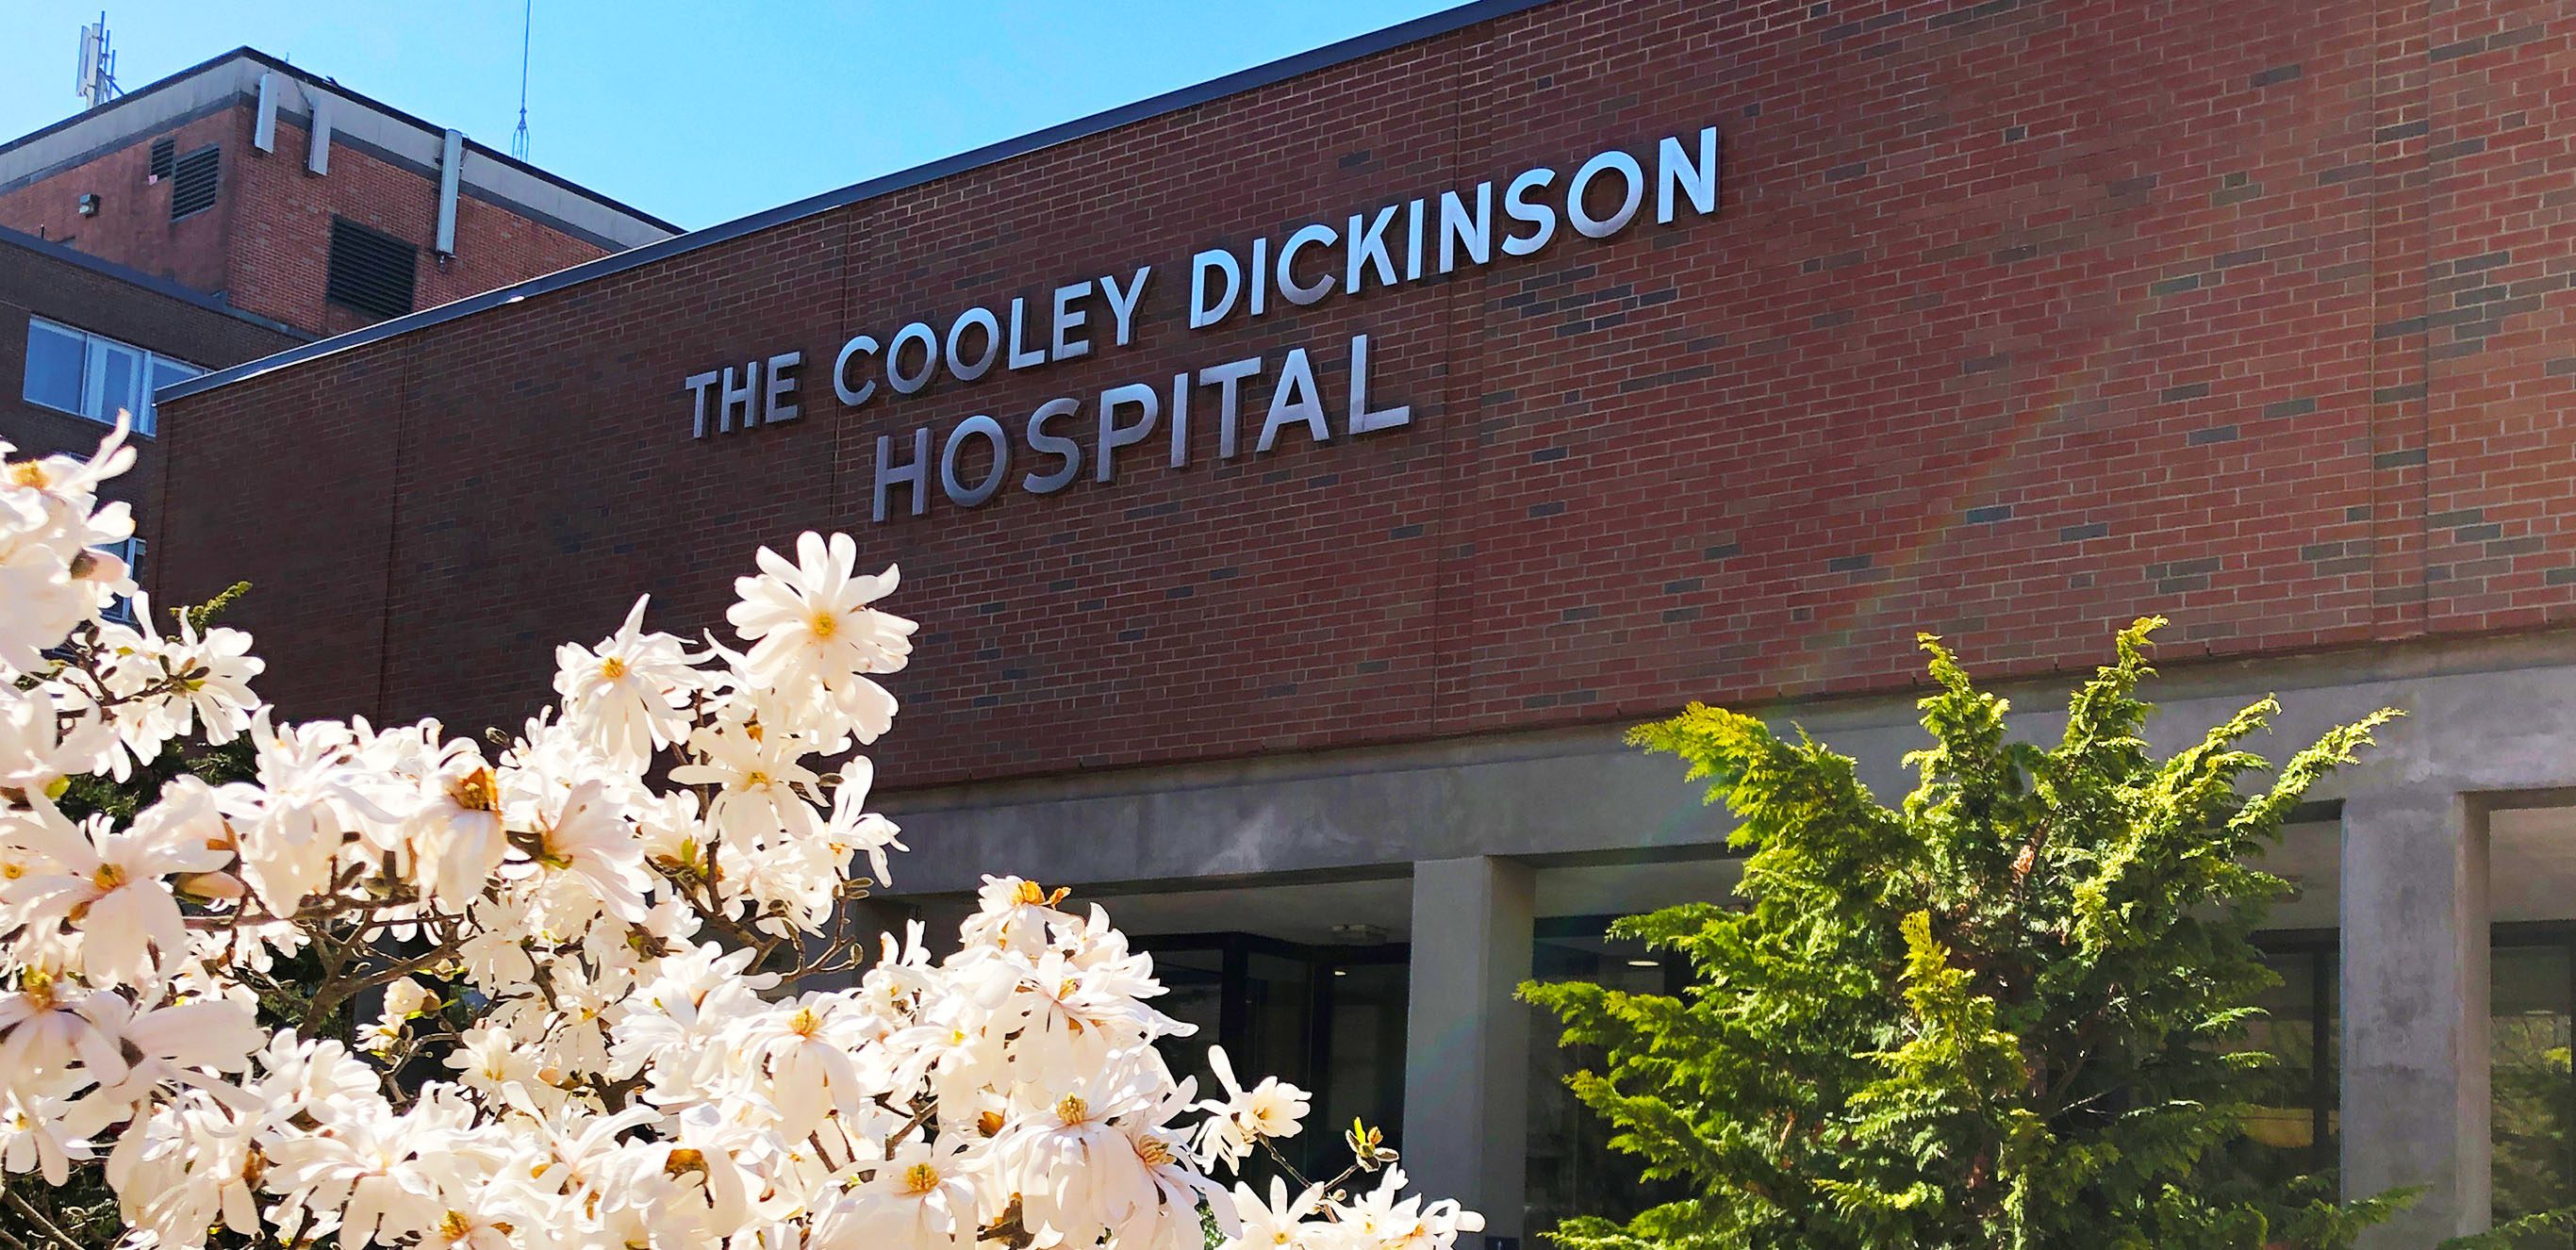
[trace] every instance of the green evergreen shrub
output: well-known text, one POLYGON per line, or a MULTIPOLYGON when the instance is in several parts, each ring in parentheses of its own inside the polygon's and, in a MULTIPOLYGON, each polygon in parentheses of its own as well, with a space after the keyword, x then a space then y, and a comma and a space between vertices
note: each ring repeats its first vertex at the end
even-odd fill
POLYGON ((1848 757, 1747 715, 1698 705, 1631 735, 1637 745, 1678 756, 1741 821, 1733 842, 1747 855, 1735 905, 1699 902, 1621 921, 1614 932, 1686 956, 1693 976, 1686 995, 1628 994, 1580 983, 1525 986, 1524 995, 1563 1019, 1565 1042, 1603 1047, 1607 1062, 1569 1082, 1652 1178, 1685 1181, 1692 1194, 1627 1221, 1572 1219, 1552 1235, 1571 1250, 1809 1250, 2337 1248, 2388 1215, 2405 1193, 2339 1204, 2329 1178, 2258 1182, 2235 1150, 2267 1056, 2243 1040, 2257 994, 2274 982, 2250 936, 2288 885, 2257 865, 2303 794, 2366 745, 2388 710, 2326 733, 2274 773, 2246 744, 2279 710, 2266 698, 2177 753, 2158 757, 2143 736, 2152 707, 2139 696, 2153 619, 2117 634, 2117 658, 2075 689, 2064 734, 2050 746, 2008 737, 2005 700, 1976 689, 1953 654, 1925 636, 1935 690, 1918 703, 1931 745, 1907 757, 1920 781, 1893 807, 1871 795, 1848 757))

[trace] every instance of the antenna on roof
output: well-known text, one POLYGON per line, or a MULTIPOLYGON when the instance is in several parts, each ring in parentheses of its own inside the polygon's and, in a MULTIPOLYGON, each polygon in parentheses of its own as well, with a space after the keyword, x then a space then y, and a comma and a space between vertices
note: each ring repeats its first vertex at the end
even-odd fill
POLYGON ((81 27, 77 68, 76 94, 84 99, 86 108, 98 108, 122 93, 114 78, 114 53, 111 47, 105 13, 102 9, 97 22, 81 27))
POLYGON ((529 50, 532 39, 533 0, 525 0, 523 14, 522 78, 518 122, 511 141, 511 155, 522 160, 529 158, 530 144, 527 113, 529 50))

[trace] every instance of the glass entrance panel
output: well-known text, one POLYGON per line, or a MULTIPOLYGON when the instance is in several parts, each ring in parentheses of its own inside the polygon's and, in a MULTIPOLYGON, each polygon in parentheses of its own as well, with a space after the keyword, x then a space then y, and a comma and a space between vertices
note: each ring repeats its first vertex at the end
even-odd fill
MULTIPOLYGON (((2571 1154, 2570 1127, 2576 1123, 2576 1077, 2570 1067, 2571 1026, 2576 1026, 2576 957, 2567 934, 2559 933, 2543 944, 2500 937, 2491 951, 2491 1070, 2494 1216, 2498 1222, 2576 1204, 2576 1154, 2571 1154)), ((2529 1248, 2576 1246, 2576 1235, 2557 1231, 2518 1243, 2529 1248)))
MULTIPOLYGON (((1206 1056, 1211 1046, 1223 1045, 1241 1081, 1275 1077, 1306 1090, 1312 1102, 1302 1133, 1275 1146, 1312 1181, 1338 1174, 1349 1161, 1343 1134, 1355 1118, 1382 1130, 1394 1146, 1401 1115, 1408 983, 1407 948, 1400 945, 1340 946, 1297 944, 1239 932, 1139 938, 1169 992, 1152 1004, 1170 1017, 1199 1026, 1196 1034, 1157 1043, 1176 1078, 1196 1077, 1202 1097, 1224 1096, 1206 1056)), ((1267 1156, 1256 1156, 1244 1170, 1259 1188, 1278 1168, 1267 1156)))
POLYGON ((2245 1137, 2235 1148, 2246 1152, 2246 1166, 2253 1174, 2275 1184, 2301 1176, 2327 1176, 2338 1168, 2339 1077, 2339 1019, 2336 1009, 2338 962, 2333 933, 2264 937, 2265 962, 2281 980, 2256 1001, 2264 1014, 2248 1022, 2240 1048, 2271 1053, 2276 1064, 2260 1077, 2245 1124, 2245 1137))
POLYGON ((1409 969, 1398 947, 1398 957, 1329 963, 1324 988, 1327 1012, 1314 1109, 1308 1128, 1338 1170, 1342 1135, 1356 1119, 1384 1132, 1389 1145, 1399 1150, 1406 1051, 1409 969))
POLYGON ((1207 1048, 1221 1037, 1223 992, 1223 951, 1214 947, 1151 950, 1155 974, 1168 993, 1147 1003, 1174 1019, 1198 1027, 1195 1033, 1186 1037, 1163 1039, 1156 1044, 1176 1079, 1196 1077, 1203 1097, 1214 1085, 1206 1059, 1207 1048))
MULTIPOLYGON (((1676 1183, 1647 1184, 1641 1177, 1641 1159, 1611 1149, 1609 1124, 1578 1100, 1565 1081, 1577 1070, 1600 1071, 1607 1057, 1598 1048, 1559 1046, 1562 1027, 1550 1014, 1533 1007, 1524 1226, 1534 1238, 1576 1214, 1623 1220, 1682 1194, 1676 1183)), ((1681 957, 1650 951, 1641 944, 1607 938, 1607 918, 1542 921, 1533 956, 1533 977, 1541 982, 1586 981, 1633 993, 1672 994, 1680 987, 1681 957)))
POLYGON ((1314 1025, 1315 989, 1311 956, 1301 949, 1282 954, 1264 950, 1246 950, 1234 989, 1243 1018, 1239 1041, 1229 1040, 1228 1049, 1239 1078, 1248 1080, 1267 1075, 1312 1090, 1309 1038, 1314 1025))

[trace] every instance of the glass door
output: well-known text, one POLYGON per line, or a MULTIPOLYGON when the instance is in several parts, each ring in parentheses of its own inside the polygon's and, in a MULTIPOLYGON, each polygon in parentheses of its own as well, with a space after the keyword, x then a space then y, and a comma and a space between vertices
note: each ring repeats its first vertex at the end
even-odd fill
MULTIPOLYGON (((1684 1194, 1678 1182, 1647 1183, 1641 1176, 1642 1160, 1610 1147, 1611 1127, 1578 1099, 1565 1082, 1576 1070, 1600 1070, 1607 1058, 1598 1048, 1560 1046, 1561 1025, 1548 1013, 1532 1006, 1524 1227, 1535 1237, 1574 1215, 1598 1215, 1621 1221, 1684 1194)), ((1533 960, 1533 979, 1544 982, 1584 981, 1631 993, 1679 995, 1687 983, 1687 967, 1681 956, 1606 936, 1611 917, 1546 918, 1538 922, 1533 960)))
MULTIPOLYGON (((1203 1098, 1223 1095, 1206 1058, 1210 1045, 1223 1045, 1240 1080, 1273 1076, 1306 1090, 1313 1101, 1301 1135, 1276 1145, 1310 1181, 1337 1175, 1349 1161, 1343 1134, 1355 1118, 1383 1131, 1397 1149, 1402 1107, 1409 948, 1401 944, 1315 947, 1238 932, 1137 937, 1134 945, 1152 955, 1157 976, 1171 991, 1152 1004, 1171 1017, 1200 1026, 1197 1034, 1158 1043, 1175 1077, 1196 1077, 1203 1098)), ((1277 1171, 1273 1162, 1256 1156, 1245 1173, 1262 1184, 1277 1171)))
MULTIPOLYGON (((2562 925, 2498 925, 2491 953, 2491 1108, 2493 1210, 2496 1222, 2576 1204, 2576 1153, 2571 1153, 2570 1128, 2576 1124, 2576 1076, 2570 1066, 2571 1031, 2576 1031, 2576 931, 2562 925)), ((2562 1231, 2535 1236, 2517 1244, 2527 1248, 2576 1246, 2576 1234, 2562 1231)))

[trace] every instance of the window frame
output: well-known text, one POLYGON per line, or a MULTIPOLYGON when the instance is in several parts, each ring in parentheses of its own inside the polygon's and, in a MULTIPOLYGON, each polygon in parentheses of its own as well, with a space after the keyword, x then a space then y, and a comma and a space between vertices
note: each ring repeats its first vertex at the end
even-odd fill
POLYGON ((145 420, 153 429, 147 433, 157 432, 157 390, 166 385, 172 385, 204 375, 208 370, 192 363, 157 353, 148 353, 139 371, 144 383, 141 388, 146 414, 145 420), (158 381, 157 375, 164 366, 184 371, 182 375, 166 383, 158 381))
POLYGON ((186 377, 200 376, 207 371, 203 366, 119 339, 89 331, 47 317, 30 315, 28 332, 30 347, 38 333, 52 333, 77 341, 81 347, 81 367, 77 390, 79 407, 66 408, 27 393, 27 382, 22 368, 21 402, 107 426, 115 425, 114 411, 104 411, 108 378, 99 371, 100 363, 115 352, 129 353, 134 359, 129 378, 129 389, 135 400, 126 410, 132 415, 131 434, 148 439, 157 435, 156 375, 164 365, 188 371, 186 377))
POLYGON ((28 347, 22 358, 21 401, 27 404, 71 415, 86 417, 82 409, 87 397, 88 335, 84 332, 44 318, 31 316, 29 320, 28 347), (66 407, 31 393, 32 369, 28 365, 33 361, 35 336, 41 332, 54 334, 68 339, 74 347, 77 363, 72 383, 72 406, 66 407))
MULTIPOLYGON (((149 394, 139 389, 147 375, 151 352, 121 341, 93 335, 87 338, 84 360, 82 413, 97 421, 99 414, 111 414, 117 406, 133 414, 137 432, 150 432, 149 394), (109 392, 117 379, 115 366, 119 356, 123 357, 123 404, 112 404, 109 392)), ((113 424, 113 415, 107 415, 102 423, 113 424)))

